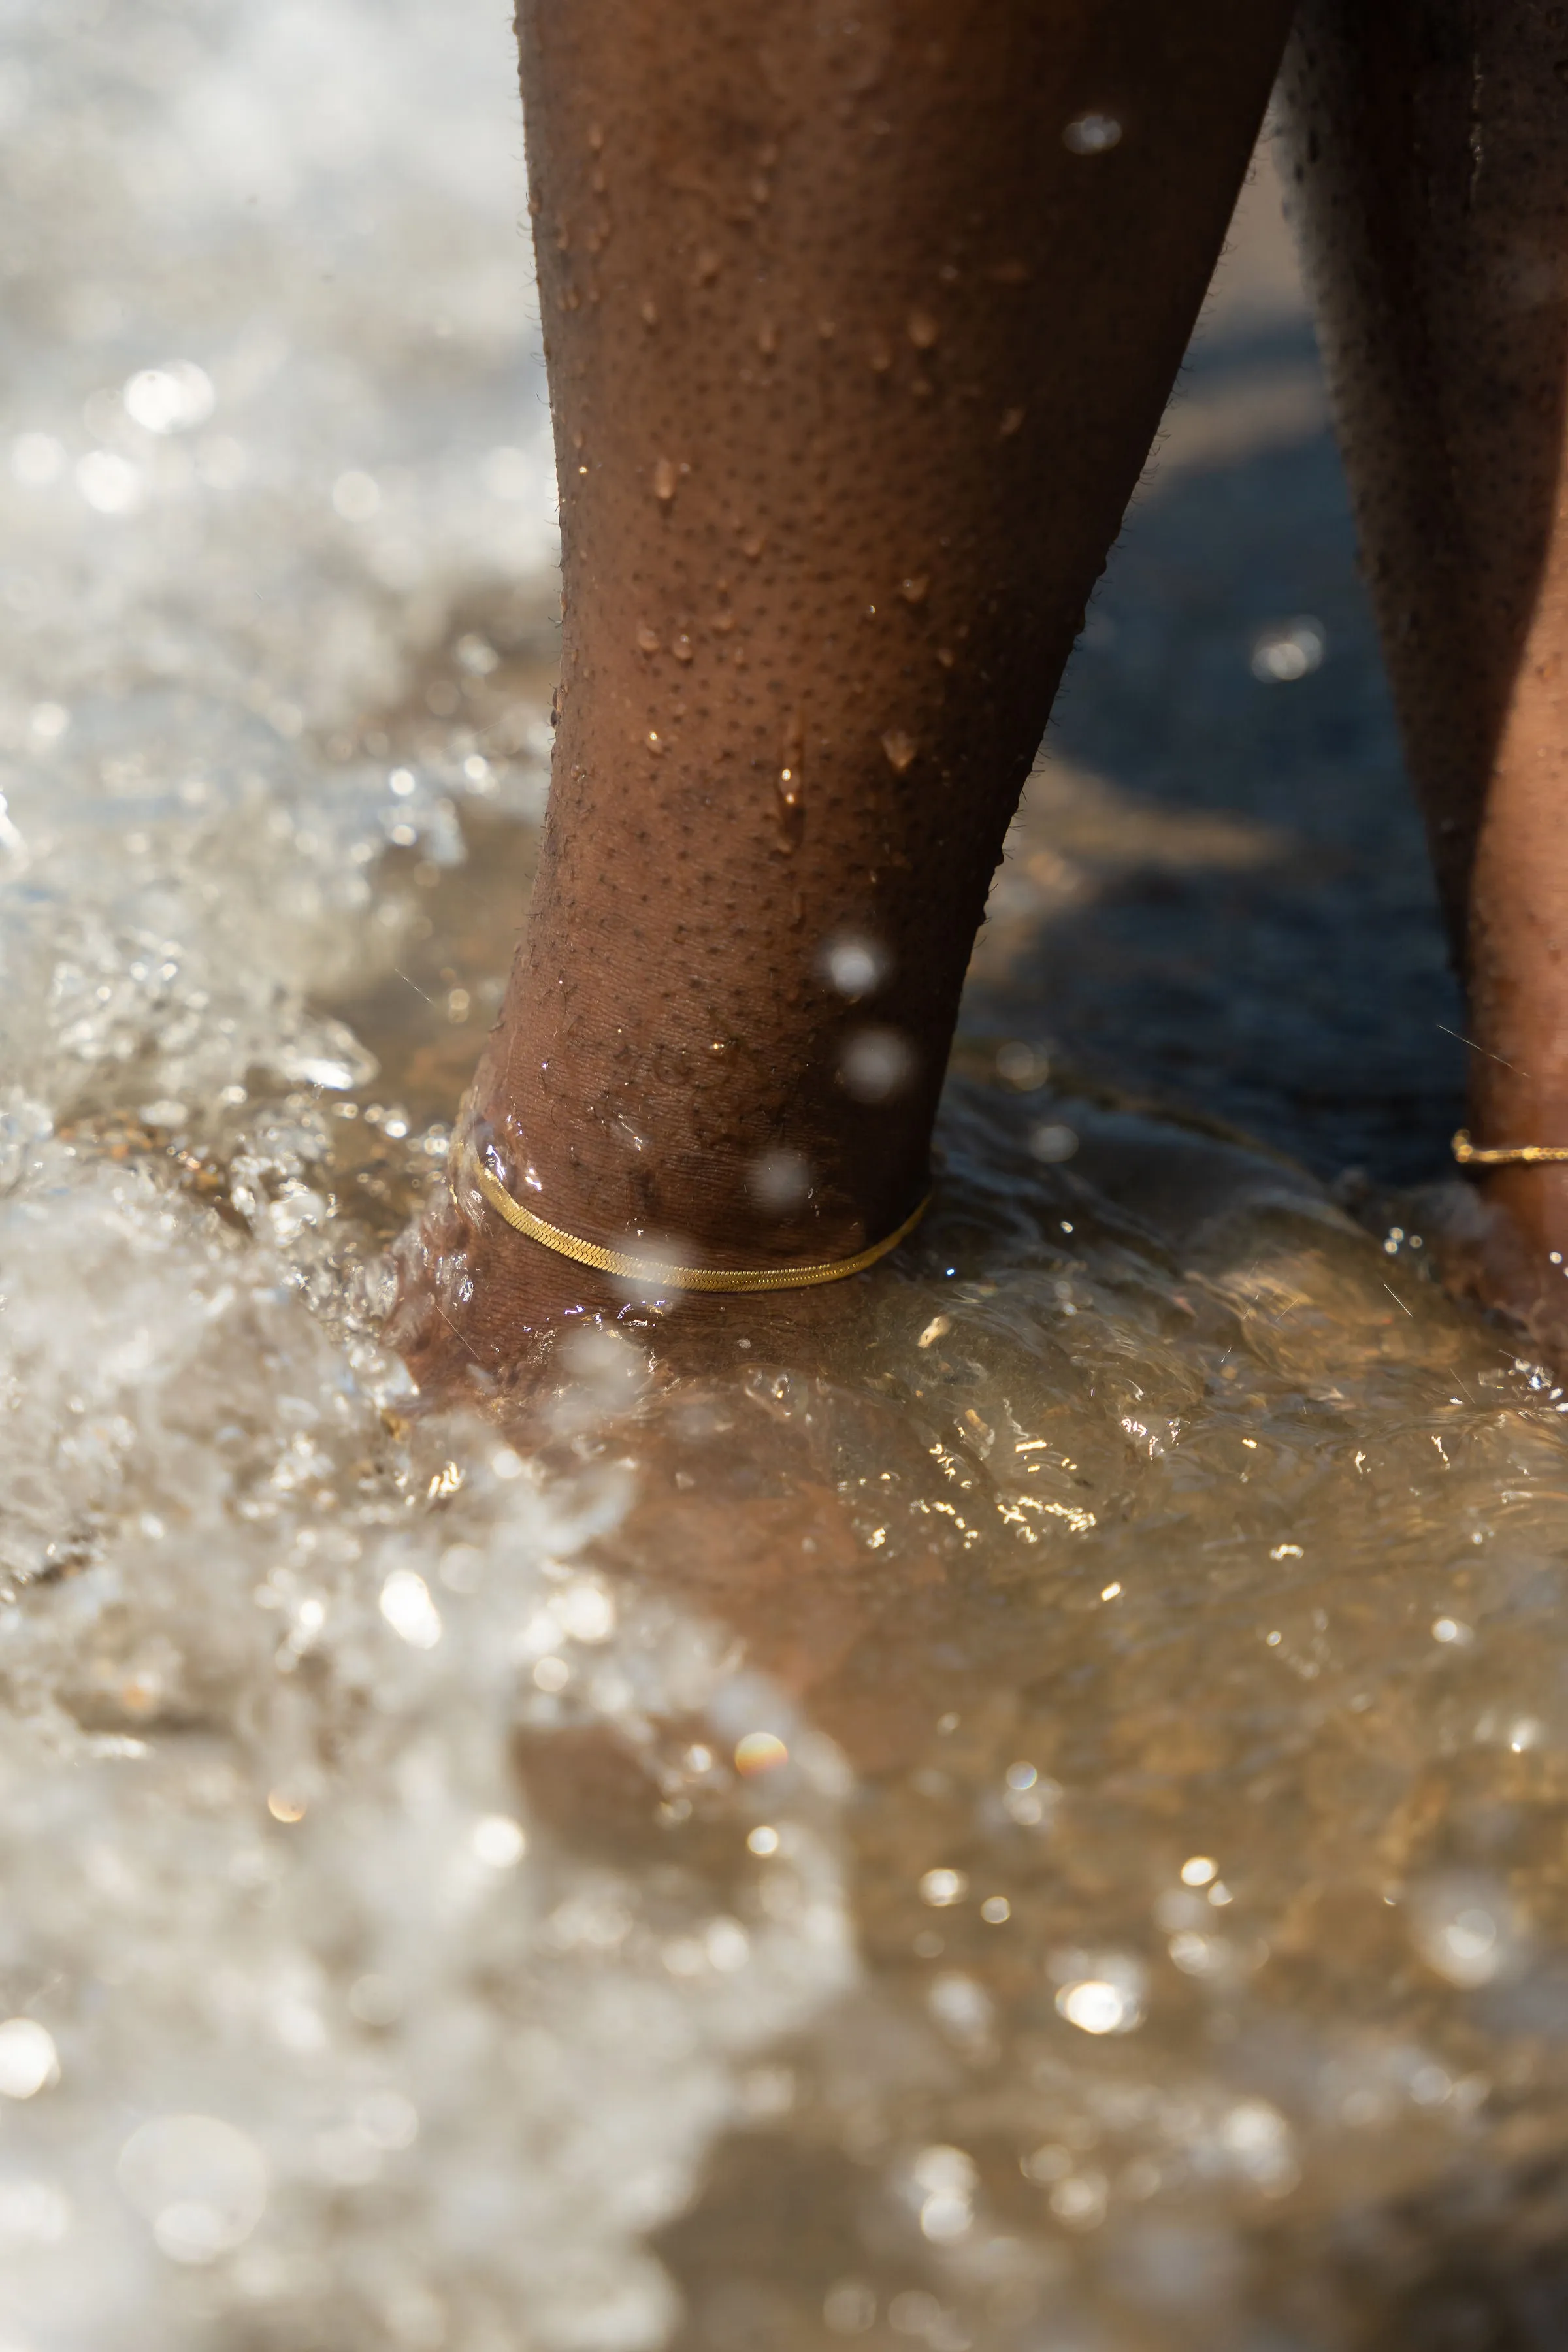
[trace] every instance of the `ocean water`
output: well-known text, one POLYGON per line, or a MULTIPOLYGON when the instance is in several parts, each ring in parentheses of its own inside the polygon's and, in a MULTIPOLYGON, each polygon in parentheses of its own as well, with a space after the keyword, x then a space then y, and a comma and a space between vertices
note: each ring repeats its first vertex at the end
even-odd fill
POLYGON ((526 1444, 477 1413, 426 1414, 380 1339, 395 1241, 442 1171, 451 1117, 504 976, 546 790, 555 593, 552 473, 509 26, 474 2, 23 5, 0 74, 6 144, 0 651, 0 2345, 8 2352, 806 2352, 857 2337, 873 2352, 1490 2352, 1560 2345, 1568 2314, 1568 1693, 1563 1637, 1568 1397, 1500 1329, 1449 1305, 1429 1272, 1460 1026, 1354 564, 1317 370, 1267 155, 1012 841, 976 959, 939 1144, 939 1202, 915 1248, 846 1297, 818 1354, 670 1380, 637 1328, 579 1338, 526 1444))

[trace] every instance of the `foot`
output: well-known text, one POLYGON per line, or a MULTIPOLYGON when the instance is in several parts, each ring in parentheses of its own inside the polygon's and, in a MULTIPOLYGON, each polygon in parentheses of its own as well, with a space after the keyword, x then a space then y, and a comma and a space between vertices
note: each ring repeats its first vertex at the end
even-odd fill
POLYGON ((1510 1319, 1531 1349, 1560 1367, 1568 1367, 1568 1164, 1541 1167, 1515 1166, 1494 1170, 1448 1193, 1454 1209, 1447 1231, 1438 1236, 1440 1267, 1449 1290, 1510 1319))
POLYGON ((820 1359, 826 1332, 852 1332, 878 1271, 812 1289, 730 1296, 679 1292, 613 1278, 584 1267, 511 1228, 465 1173, 473 1122, 461 1120, 448 1179, 397 1248, 398 1296, 384 1335, 406 1362, 427 1409, 465 1402, 522 1413, 557 1384, 557 1356, 575 1332, 612 1329, 636 1343, 654 1371, 706 1372, 748 1360, 773 1362, 820 1359))

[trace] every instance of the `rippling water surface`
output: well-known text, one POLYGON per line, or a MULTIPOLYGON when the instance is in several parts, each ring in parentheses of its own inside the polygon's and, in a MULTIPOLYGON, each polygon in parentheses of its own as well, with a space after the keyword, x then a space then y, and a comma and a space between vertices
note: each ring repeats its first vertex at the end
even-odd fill
POLYGON ((389 1244, 440 1171, 451 1111, 501 985, 544 788, 553 644, 550 467, 507 24, 472 4, 22 7, 0 89, 6 121, 0 1155, 5 1474, 0 1539, 0 2340, 8 2351, 792 2352, 854 2337, 888 2352, 1413 2352, 1561 2345, 1568 2306, 1568 1692, 1561 1635, 1568 1465, 1558 1390, 1431 1283, 1424 1194, 1453 1108, 1455 1020, 1271 184, 1261 175, 1152 479, 1097 609, 980 947, 943 1127, 939 1204, 915 1251, 851 1293, 819 1357, 671 1380, 639 1331, 580 1337, 526 1448, 479 1418, 422 1419, 378 1337, 389 1244))

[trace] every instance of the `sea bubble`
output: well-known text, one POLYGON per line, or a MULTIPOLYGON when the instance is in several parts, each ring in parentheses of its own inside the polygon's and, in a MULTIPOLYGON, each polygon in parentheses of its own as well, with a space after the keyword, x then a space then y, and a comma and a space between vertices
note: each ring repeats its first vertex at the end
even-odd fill
POLYGON ((997 1075, 1004 1083, 1020 1092, 1033 1091, 1047 1083, 1049 1074, 1049 1056, 1044 1048, 1024 1041, 1009 1041, 997 1049, 994 1059, 997 1075))
POLYGON ((936 2243, 952 2242, 966 2235, 973 2224, 974 2198, 978 2181, 977 2167, 965 2150, 943 2143, 923 2147, 910 2167, 913 2186, 919 2200, 919 2219, 923 2236, 936 2243))
POLYGON ((483 1817, 475 1824, 470 1835, 470 1846, 477 1859, 494 1870, 506 1870, 515 1865, 521 1858, 526 1849, 526 1836, 521 1825, 510 1816, 494 1814, 483 1817))
POLYGON ((380 1612, 389 1626, 411 1647, 427 1650, 435 1647, 441 1638, 442 1622, 424 1579, 409 1569, 394 1570, 384 1580, 380 1596, 380 1612))
POLYGON ((1126 1953, 1085 1953, 1074 1951, 1052 1955, 1048 1970, 1058 1980, 1055 2004, 1059 2014, 1068 2024, 1092 2036, 1124 2034, 1136 2029, 1143 2021, 1147 1974, 1142 1962, 1126 1953))
POLYGON ((12 443, 10 461, 13 478, 26 488, 47 488, 60 476, 66 465, 66 453, 60 442, 53 436, 37 431, 21 433, 12 443))
POLYGON ((126 383, 121 398, 128 415, 145 430, 165 436, 201 425, 214 414, 215 392, 211 379, 202 368, 188 361, 177 360, 133 374, 126 383))
POLYGON ((1071 1127, 1058 1121, 1045 1121, 1032 1128, 1028 1139, 1030 1153, 1040 1163, 1049 1165, 1064 1162, 1075 1156, 1079 1147, 1079 1137, 1071 1127))
POLYGON ((539 490, 540 467, 525 450, 505 444, 491 449, 483 462, 482 476, 486 490, 498 500, 510 503, 521 503, 535 496, 539 490))
POLYGON ((160 2250, 173 2261, 193 2265, 206 2264, 242 2243, 254 2231, 267 2201, 267 2168, 259 2149, 249 2137, 224 2120, 205 2116, 187 2114, 157 2117, 142 2125, 123 2143, 115 2173, 125 2199, 148 2222, 160 2250))
POLYGON ((382 505, 381 488, 372 475, 358 469, 349 469, 339 475, 333 482, 331 497, 332 507, 340 517, 352 522, 363 522, 374 516, 382 505))
POLYGON ((1250 656, 1252 675, 1263 683, 1293 683, 1321 667, 1326 650, 1326 635, 1321 624, 1311 616, 1301 616, 1261 631, 1254 638, 1250 656))
POLYGON ((16 2017, 0 2023, 0 2095, 14 2100, 27 2100, 59 2079, 59 2065, 53 2038, 42 2024, 29 2018, 16 2017))
POLYGON ((94 511, 107 515, 126 515, 137 511, 145 499, 145 482, 140 468, 117 452, 97 448, 85 454, 76 464, 76 478, 82 499, 94 511))
POLYGON ((1505 1889, 1496 1881, 1480 1874, 1458 1872, 1440 1874, 1414 1889, 1406 1910, 1412 1937, 1423 1959, 1436 1973, 1459 1989, 1477 1989, 1510 1973, 1521 1954, 1522 1937, 1517 1912, 1505 1889))

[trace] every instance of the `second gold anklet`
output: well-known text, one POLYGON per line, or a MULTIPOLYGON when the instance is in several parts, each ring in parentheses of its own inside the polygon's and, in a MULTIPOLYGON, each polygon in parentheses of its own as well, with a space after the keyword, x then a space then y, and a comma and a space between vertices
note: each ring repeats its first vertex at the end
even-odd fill
POLYGON ((1485 1148, 1472 1144, 1468 1129, 1461 1128, 1454 1136, 1451 1148, 1456 1161, 1462 1166, 1499 1166, 1515 1164, 1538 1164, 1568 1163, 1568 1147, 1526 1145, 1516 1147, 1485 1148))

